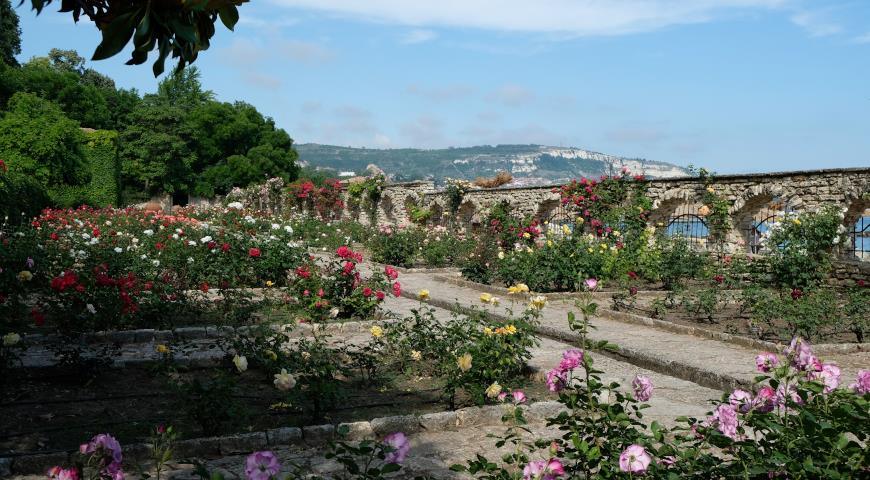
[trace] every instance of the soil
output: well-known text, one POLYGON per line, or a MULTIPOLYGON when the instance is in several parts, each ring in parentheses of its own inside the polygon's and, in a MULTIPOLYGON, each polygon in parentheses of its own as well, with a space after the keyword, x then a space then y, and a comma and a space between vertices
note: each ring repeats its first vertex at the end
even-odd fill
MULTIPOLYGON (((123 444, 146 441, 157 424, 172 425, 186 438, 264 430, 281 427, 297 427, 314 424, 349 422, 394 415, 430 413, 449 409, 442 400, 438 379, 386 374, 381 382, 352 379, 342 382, 342 396, 335 406, 319 419, 312 418, 310 405, 269 408, 279 402, 288 402, 288 396, 274 388, 271 376, 256 370, 229 374, 238 381, 233 397, 243 406, 244 414, 220 425, 217 431, 205 433, 198 423, 185 412, 183 399, 171 385, 167 376, 143 369, 108 369, 85 384, 79 380, 80 376, 61 368, 21 372, 6 382, 0 396, 0 455, 73 450, 96 434, 110 432, 123 444)), ((552 397, 543 384, 523 385, 531 400, 552 397)), ((181 377, 206 379, 217 372, 215 368, 180 372, 181 377)), ((469 399, 459 396, 457 408, 470 405, 469 399)))
MULTIPOLYGON (((775 321, 772 325, 762 324, 753 327, 750 312, 741 311, 740 306, 728 303, 725 307, 720 306, 709 318, 705 312, 696 313, 688 311, 681 306, 669 309, 664 316, 657 316, 652 308, 653 296, 638 297, 633 307, 627 306, 622 306, 616 310, 688 326, 704 328, 704 329, 772 342, 788 343, 794 335, 787 322, 781 320, 775 321)), ((812 340, 817 343, 856 343, 857 339, 854 333, 846 331, 828 331, 823 333, 817 338, 812 340)), ((613 305, 602 305, 612 309, 613 305)), ((665 300, 665 294, 658 297, 665 300)))

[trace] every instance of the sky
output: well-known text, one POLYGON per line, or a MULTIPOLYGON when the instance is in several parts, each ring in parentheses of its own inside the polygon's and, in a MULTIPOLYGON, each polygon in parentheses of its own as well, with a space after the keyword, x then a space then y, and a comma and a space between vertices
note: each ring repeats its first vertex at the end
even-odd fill
MULTIPOLYGON (((205 88, 215 92, 219 100, 249 102, 291 134, 295 141, 378 148, 437 148, 491 144, 540 144, 582 148, 609 154, 700 166, 722 173, 870 166, 870 0, 254 0, 239 7, 241 19, 233 33, 219 25, 211 46, 197 61, 205 88)), ((53 47, 73 48, 89 58, 101 36, 88 20, 75 25, 70 15, 47 11, 38 17, 25 6, 17 7, 23 32, 21 60, 45 54, 53 47)), ((90 67, 113 77, 119 86, 152 93, 158 85, 149 65, 125 66, 129 50, 111 59, 89 63, 90 67)))

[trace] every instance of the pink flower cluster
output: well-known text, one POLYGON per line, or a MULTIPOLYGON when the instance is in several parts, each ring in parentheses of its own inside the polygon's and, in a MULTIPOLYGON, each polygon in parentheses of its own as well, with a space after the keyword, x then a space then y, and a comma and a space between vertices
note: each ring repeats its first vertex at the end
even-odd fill
POLYGON ((583 365, 584 351, 576 349, 571 349, 563 352, 563 357, 558 366, 551 370, 547 374, 547 384, 550 391, 554 392, 558 392, 565 388, 568 384, 568 377, 571 371, 583 365))
POLYGON ((246 480, 269 480, 276 477, 280 471, 281 465, 274 453, 270 451, 258 451, 248 456, 246 460, 245 471, 246 480))
POLYGON ((856 382, 849 385, 849 388, 857 393, 861 394, 865 394, 870 393, 870 370, 860 370, 857 376, 856 382))
POLYGON ((98 434, 89 442, 80 446, 80 453, 84 455, 90 455, 96 458, 100 473, 100 478, 107 478, 113 480, 124 480, 124 474, 122 468, 122 461, 123 459, 121 446, 115 438, 108 434, 98 434))
POLYGON ((497 397, 498 401, 503 402, 508 398, 509 394, 513 403, 517 405, 525 403, 527 401, 527 397, 523 391, 519 390, 515 390, 509 393, 505 392, 501 392, 497 397))
POLYGON ((384 439, 384 443, 393 449, 385 457, 385 461, 388 463, 394 463, 398 464, 403 462, 410 449, 410 441, 403 432, 396 432, 386 436, 384 439))
POLYGON ((523 480, 553 480, 558 477, 564 476, 566 472, 562 463, 558 459, 552 458, 551 459, 534 461, 529 462, 523 469, 523 480))

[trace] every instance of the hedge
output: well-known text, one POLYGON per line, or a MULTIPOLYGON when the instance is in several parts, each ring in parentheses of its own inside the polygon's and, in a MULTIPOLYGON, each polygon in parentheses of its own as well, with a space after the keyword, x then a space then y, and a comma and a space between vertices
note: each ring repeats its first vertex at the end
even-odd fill
POLYGON ((71 186, 67 185, 54 187, 49 190, 49 194, 54 204, 59 207, 76 207, 84 204, 100 207, 119 204, 119 188, 120 166, 118 155, 118 135, 116 131, 100 130, 85 132, 86 142, 83 146, 84 153, 91 170, 91 179, 86 185, 71 186))

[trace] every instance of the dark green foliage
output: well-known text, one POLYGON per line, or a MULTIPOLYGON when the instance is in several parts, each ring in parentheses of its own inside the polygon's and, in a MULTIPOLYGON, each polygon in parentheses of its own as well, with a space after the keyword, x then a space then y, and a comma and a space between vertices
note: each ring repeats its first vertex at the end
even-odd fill
POLYGON ((10 0, 0 0, 0 63, 4 63, 8 65, 17 66, 18 64, 15 56, 21 53, 21 30, 19 24, 19 18, 12 6, 10 0))
POLYGON ((87 184, 78 186, 66 185, 59 186, 50 190, 51 201, 58 207, 77 207, 84 204, 99 207, 119 204, 119 181, 120 165, 118 157, 118 134, 113 131, 94 131, 86 134, 86 142, 84 146, 84 153, 89 162, 91 177, 87 184))
POLYGON ((40 210, 52 204, 43 186, 31 176, 13 172, 4 172, 0 169, 0 218, 0 224, 7 216, 9 224, 17 224, 39 214, 40 210))
MULTIPOLYGON (((139 65, 146 62, 150 52, 157 50, 158 54, 153 66, 154 75, 158 76, 163 72, 166 58, 171 54, 173 58, 179 58, 179 68, 196 60, 200 51, 208 49, 211 37, 215 34, 215 24, 218 18, 227 29, 232 30, 239 17, 237 7, 248 0, 186 0, 182 2, 111 2, 111 8, 106 8, 103 0, 84 0, 76 2, 61 1, 61 11, 71 12, 77 22, 83 15, 95 23, 102 33, 102 41, 96 48, 92 59, 97 60, 109 58, 119 53, 132 41, 134 47, 128 64, 139 65)), ((53 0, 32 0, 33 7, 38 13, 51 4, 53 0)))
POLYGON ((5 160, 10 170, 31 176, 43 185, 50 186, 65 184, 80 185, 89 180, 88 167, 82 149, 84 137, 77 122, 66 117, 58 106, 51 102, 30 93, 19 92, 12 96, 8 105, 8 110, 0 120, 0 154, 5 160))

